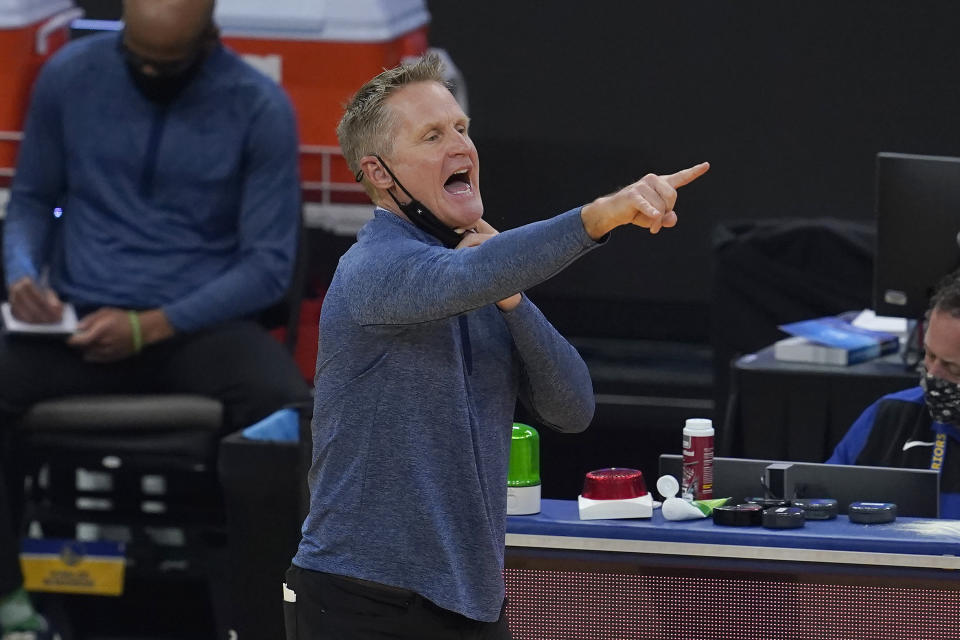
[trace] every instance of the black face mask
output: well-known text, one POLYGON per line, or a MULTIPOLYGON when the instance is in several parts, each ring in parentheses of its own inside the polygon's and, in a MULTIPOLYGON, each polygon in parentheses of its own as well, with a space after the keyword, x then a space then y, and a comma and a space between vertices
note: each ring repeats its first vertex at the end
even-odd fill
MULTIPOLYGON (((379 155, 374 155, 397 185, 410 199, 406 204, 401 203, 393 193, 388 190, 390 196, 408 219, 420 229, 430 234, 442 242, 447 248, 454 248, 462 241, 462 236, 444 224, 424 205, 413 197, 410 193, 399 181, 379 155)), ((362 171, 356 174, 356 181, 361 183, 363 176, 362 171)))
POLYGON ((128 70, 135 86, 146 99, 158 104, 168 104, 177 98, 193 79, 200 65, 195 63, 185 71, 173 76, 153 76, 143 73, 139 68, 128 64, 128 70))
POLYGON ((928 374, 925 367, 922 370, 920 383, 924 391, 924 398, 931 417, 938 422, 954 424, 960 424, 960 385, 928 374))
POLYGON ((203 33, 193 53, 181 60, 160 62, 147 59, 135 53, 126 46, 122 34, 120 40, 120 49, 124 57, 132 82, 144 97, 157 104, 168 104, 177 98, 196 76, 207 56, 219 41, 219 31, 211 24, 203 33), (148 66, 154 69, 154 74, 144 73, 143 69, 148 66))

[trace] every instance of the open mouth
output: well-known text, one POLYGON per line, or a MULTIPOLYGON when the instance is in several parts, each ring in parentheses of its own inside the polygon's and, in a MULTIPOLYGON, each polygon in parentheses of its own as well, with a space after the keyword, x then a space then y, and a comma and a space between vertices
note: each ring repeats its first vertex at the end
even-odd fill
POLYGON ((472 192, 472 187, 467 169, 463 169, 455 172, 447 179, 444 185, 444 189, 449 193, 455 195, 459 195, 472 192))

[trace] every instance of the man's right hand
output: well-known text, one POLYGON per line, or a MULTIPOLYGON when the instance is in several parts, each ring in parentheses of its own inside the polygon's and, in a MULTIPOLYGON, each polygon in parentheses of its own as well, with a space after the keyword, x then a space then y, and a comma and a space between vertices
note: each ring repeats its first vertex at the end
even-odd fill
POLYGON ((40 287, 32 278, 26 276, 13 283, 9 288, 8 294, 12 313, 15 318, 24 322, 35 323, 52 323, 61 321, 63 310, 63 304, 57 295, 53 290, 40 287))
POLYGON ((674 226, 678 220, 674 208, 677 198, 677 189, 693 181, 708 171, 710 163, 702 163, 669 175, 649 174, 640 180, 610 195, 599 198, 581 209, 581 215, 585 229, 591 238, 598 240, 618 226, 632 224, 649 229, 650 233, 657 234, 661 228, 674 226))

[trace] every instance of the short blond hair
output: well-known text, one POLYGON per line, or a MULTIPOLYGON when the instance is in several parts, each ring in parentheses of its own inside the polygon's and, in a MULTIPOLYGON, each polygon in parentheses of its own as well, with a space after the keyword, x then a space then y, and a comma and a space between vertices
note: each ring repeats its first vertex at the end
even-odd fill
MULTIPOLYGON (((368 155, 388 155, 392 150, 395 117, 386 106, 387 100, 394 91, 407 85, 419 82, 436 82, 450 89, 444 78, 444 67, 440 58, 434 53, 429 53, 421 58, 383 71, 363 85, 345 106, 344 113, 337 127, 337 135, 343 154, 352 173, 361 179, 360 159, 368 155)), ((372 187, 364 182, 366 191, 373 197, 372 187)))

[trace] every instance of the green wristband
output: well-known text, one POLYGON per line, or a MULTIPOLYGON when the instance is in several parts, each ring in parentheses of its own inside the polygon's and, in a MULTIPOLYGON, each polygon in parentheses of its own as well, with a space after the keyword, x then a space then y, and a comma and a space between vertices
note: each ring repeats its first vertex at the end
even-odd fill
POLYGON ((133 347, 134 353, 138 353, 142 350, 143 344, 142 334, 140 322, 137 312, 131 310, 127 312, 128 319, 131 327, 133 347))

